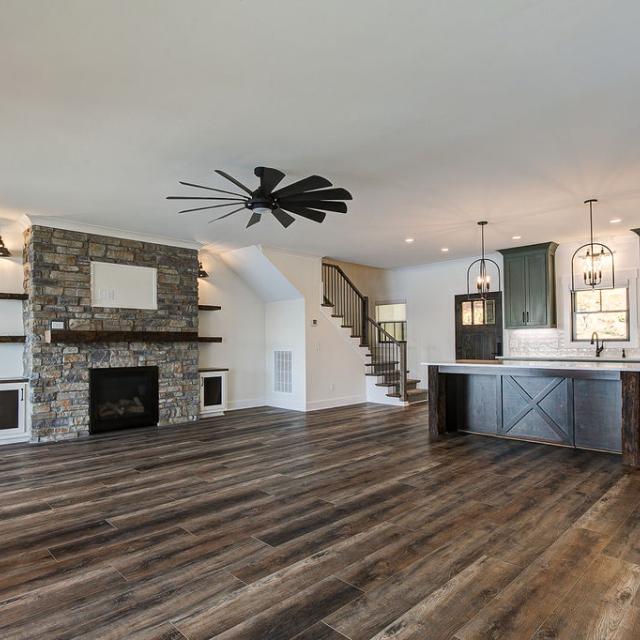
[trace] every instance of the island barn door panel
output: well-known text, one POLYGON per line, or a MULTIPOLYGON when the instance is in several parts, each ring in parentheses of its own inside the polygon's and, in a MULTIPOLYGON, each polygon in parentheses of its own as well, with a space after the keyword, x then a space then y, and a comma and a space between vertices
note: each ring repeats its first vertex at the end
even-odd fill
POLYGON ((490 375, 447 375, 447 399, 446 412, 448 429, 490 434, 494 434, 498 432, 500 408, 499 403, 499 377, 490 375))
POLYGON ((522 376, 502 375, 501 379, 502 395, 502 418, 499 430, 501 435, 555 443, 574 447, 573 406, 573 380, 569 378, 544 376, 522 376))

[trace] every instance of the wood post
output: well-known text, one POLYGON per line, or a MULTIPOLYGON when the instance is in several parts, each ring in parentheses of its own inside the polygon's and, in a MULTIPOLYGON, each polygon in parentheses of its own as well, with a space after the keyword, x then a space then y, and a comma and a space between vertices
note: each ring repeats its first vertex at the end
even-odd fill
POLYGON ((428 411, 429 433, 432 440, 437 440, 441 434, 446 433, 446 376, 440 373, 438 365, 428 365, 428 411))
POLYGON ((640 373, 621 371, 622 403, 622 456, 623 464, 637 469, 640 468, 640 373))
POLYGON ((362 320, 361 318, 362 326, 362 343, 365 345, 369 345, 368 334, 368 327, 369 305, 369 299, 367 295, 362 298, 362 320))

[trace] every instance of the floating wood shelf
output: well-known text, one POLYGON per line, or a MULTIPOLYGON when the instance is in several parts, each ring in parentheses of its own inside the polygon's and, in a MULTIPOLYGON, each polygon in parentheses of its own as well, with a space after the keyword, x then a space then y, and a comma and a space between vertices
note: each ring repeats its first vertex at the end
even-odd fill
POLYGON ((52 343, 84 343, 107 342, 187 342, 199 340, 196 332, 189 332, 149 331, 94 331, 72 330, 52 330, 46 332, 46 341, 52 343))
POLYGON ((222 337, 209 337, 201 336, 197 338, 199 342, 220 343, 223 341, 222 337))
POLYGON ((26 338, 24 335, 16 335, 10 336, 4 335, 0 335, 0 343, 24 343, 26 338))
POLYGON ((198 305, 198 309, 201 311, 216 311, 221 310, 221 306, 215 305, 198 305))
POLYGON ((28 300, 28 294, 24 293, 0 293, 0 300, 28 300))

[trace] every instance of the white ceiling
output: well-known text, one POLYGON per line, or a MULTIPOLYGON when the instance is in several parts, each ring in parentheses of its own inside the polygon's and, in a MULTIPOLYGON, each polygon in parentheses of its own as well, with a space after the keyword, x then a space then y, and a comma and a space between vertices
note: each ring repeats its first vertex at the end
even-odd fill
POLYGON ((1 0, 0 19, 0 219, 30 213, 214 244, 223 249, 259 243, 386 267, 442 260, 441 246, 448 246, 450 258, 477 254, 477 219, 489 219, 488 248, 580 238, 586 232, 585 197, 599 197, 597 231, 624 233, 640 224, 640 4, 633 0, 482 0, 101 0, 1 0), (212 170, 220 167, 250 184, 257 164, 278 167, 295 179, 315 172, 352 191, 354 199, 348 215, 330 214, 322 226, 300 219, 286 231, 272 218, 245 231, 246 213, 210 225, 208 212, 183 217, 165 196, 189 191, 176 185, 178 179, 228 187, 212 170), (613 216, 624 219, 618 226, 608 224, 613 216))

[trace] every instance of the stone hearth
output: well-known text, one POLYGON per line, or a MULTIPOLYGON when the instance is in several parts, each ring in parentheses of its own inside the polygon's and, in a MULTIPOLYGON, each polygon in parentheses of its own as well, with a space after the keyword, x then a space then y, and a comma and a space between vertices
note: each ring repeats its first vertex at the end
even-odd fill
POLYGON ((198 332, 197 284, 198 260, 196 250, 37 226, 33 226, 25 233, 25 290, 30 297, 24 305, 25 334, 25 372, 30 381, 30 396, 32 412, 32 440, 37 441, 61 440, 87 434, 89 429, 89 372, 90 368, 153 366, 159 367, 159 425, 167 425, 197 419, 199 408, 198 341, 178 342, 122 342, 89 344, 47 343, 44 335, 54 321, 64 321, 66 329, 100 331, 159 331, 198 332), (91 306, 91 279, 90 266, 92 261, 108 262, 157 268, 158 310, 117 309, 91 306))

